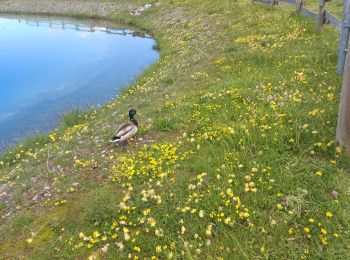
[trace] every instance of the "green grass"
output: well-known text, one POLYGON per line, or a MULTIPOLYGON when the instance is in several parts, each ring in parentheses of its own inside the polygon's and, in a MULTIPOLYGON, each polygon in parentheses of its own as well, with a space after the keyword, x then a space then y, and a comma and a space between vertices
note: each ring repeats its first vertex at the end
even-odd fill
POLYGON ((10 147, 1 157, 1 161, 4 163, 8 165, 16 164, 18 159, 20 159, 26 156, 26 153, 30 153, 37 147, 41 147, 50 142, 50 137, 46 134, 37 134, 35 135, 30 137, 26 137, 22 140, 20 145, 18 146, 10 147))
POLYGON ((62 121, 62 123, 63 127, 68 128, 72 127, 76 125, 84 123, 87 119, 89 117, 87 113, 77 110, 73 110, 63 116, 62 121))
MULTIPOLYGON (((315 22, 304 16, 295 14, 293 6, 281 5, 272 10, 268 6, 248 1, 190 0, 163 0, 140 16, 131 17, 128 10, 121 9, 108 17, 115 22, 124 21, 147 29, 158 41, 161 53, 161 60, 149 68, 116 99, 99 109, 84 113, 74 112, 65 117, 61 127, 40 142, 34 141, 5 155, 0 168, 0 185, 6 185, 9 203, 0 205, 1 215, 12 210, 14 214, 1 220, 0 235, 0 254, 6 258, 58 259, 95 257, 105 259, 146 258, 233 259, 349 259, 349 161, 334 144, 337 111, 341 79, 336 73, 338 31, 326 25, 323 33, 318 33, 315 22), (140 130, 135 141, 127 147, 109 147, 108 141, 116 126, 127 119, 127 109, 136 107, 140 130), (31 206, 31 198, 36 194, 41 194, 45 186, 49 187, 51 198, 41 195, 39 202, 31 206), (333 198, 330 193, 333 189, 340 193, 339 198, 333 198), (17 205, 24 209, 13 210, 17 205)), ((131 1, 132 6, 139 6, 146 1, 131 1)))
MULTIPOLYGON (((332 0, 328 2, 326 2, 325 9, 326 10, 330 12, 334 15, 340 20, 342 20, 343 16, 343 5, 344 1, 340 0, 332 0)), ((316 0, 309 0, 311 1, 307 1, 306 8, 316 13, 318 12, 318 10, 319 2, 316 0)))

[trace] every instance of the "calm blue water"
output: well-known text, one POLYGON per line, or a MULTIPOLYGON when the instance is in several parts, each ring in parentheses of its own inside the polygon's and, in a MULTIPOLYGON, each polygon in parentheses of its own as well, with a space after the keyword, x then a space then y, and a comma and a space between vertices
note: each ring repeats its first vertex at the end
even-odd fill
POLYGON ((123 35, 106 33, 106 27, 85 25, 67 21, 51 20, 51 28, 48 19, 32 20, 0 18, 0 152, 10 144, 14 143, 23 137, 39 131, 49 131, 55 128, 59 122, 60 115, 68 110, 75 108, 82 108, 105 103, 113 97, 117 95, 121 88, 131 83, 134 78, 145 68, 158 59, 160 55, 151 48, 156 42, 152 39, 133 36, 130 30, 109 29, 114 33, 127 33, 123 35))

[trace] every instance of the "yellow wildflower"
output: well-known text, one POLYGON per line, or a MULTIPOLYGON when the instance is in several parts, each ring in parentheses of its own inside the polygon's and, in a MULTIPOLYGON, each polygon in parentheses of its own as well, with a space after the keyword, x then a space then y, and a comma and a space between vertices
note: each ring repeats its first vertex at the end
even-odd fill
POLYGON ((326 214, 325 212, 326 217, 333 217, 333 216, 332 212, 327 211, 326 214))
POLYGON ((186 229, 183 225, 181 228, 181 234, 184 234, 186 230, 186 229))
POLYGON ((212 225, 211 224, 209 225, 208 226, 206 230, 206 234, 207 236, 211 236, 212 234, 212 225))
POLYGON ((277 204, 276 207, 281 210, 282 208, 283 210, 283 206, 281 204, 277 204))

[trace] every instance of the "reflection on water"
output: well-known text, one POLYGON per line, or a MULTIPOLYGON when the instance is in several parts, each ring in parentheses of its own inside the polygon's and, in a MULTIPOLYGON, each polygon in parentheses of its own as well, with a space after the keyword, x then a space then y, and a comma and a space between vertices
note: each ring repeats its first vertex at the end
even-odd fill
POLYGON ((10 18, 0 17, 0 151, 24 136, 39 131, 50 131, 57 125, 61 114, 66 111, 73 108, 81 108, 104 103, 116 96, 121 88, 129 84, 141 71, 159 58, 158 53, 151 48, 156 43, 146 34, 126 29, 116 29, 100 24, 83 23, 56 19, 36 19, 10 18))

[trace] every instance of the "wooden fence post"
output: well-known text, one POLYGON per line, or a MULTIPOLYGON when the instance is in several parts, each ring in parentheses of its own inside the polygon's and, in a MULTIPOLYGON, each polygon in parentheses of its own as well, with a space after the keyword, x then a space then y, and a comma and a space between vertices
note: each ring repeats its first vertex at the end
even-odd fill
MULTIPOLYGON (((350 155, 350 54, 347 50, 346 54, 344 70, 343 77, 341 95, 341 100, 340 100, 338 116, 336 134, 336 144, 340 146, 345 148, 346 155, 350 155)), ((350 47, 350 41, 348 41, 348 50, 350 47)))
POLYGON ((271 8, 275 8, 273 7, 278 4, 278 0, 270 0, 270 4, 271 8))
POLYGON ((326 1, 324 0, 319 0, 318 18, 318 31, 321 32, 323 28, 323 26, 325 23, 325 7, 326 1))
POLYGON ((342 74, 344 70, 344 66, 346 50, 348 43, 349 36, 350 16, 350 0, 345 0, 344 5, 344 11, 342 24, 338 54, 338 60, 337 73, 342 74))
POLYGON ((302 0, 296 0, 296 13, 300 13, 301 11, 301 7, 302 9, 303 3, 305 1, 302 0))

